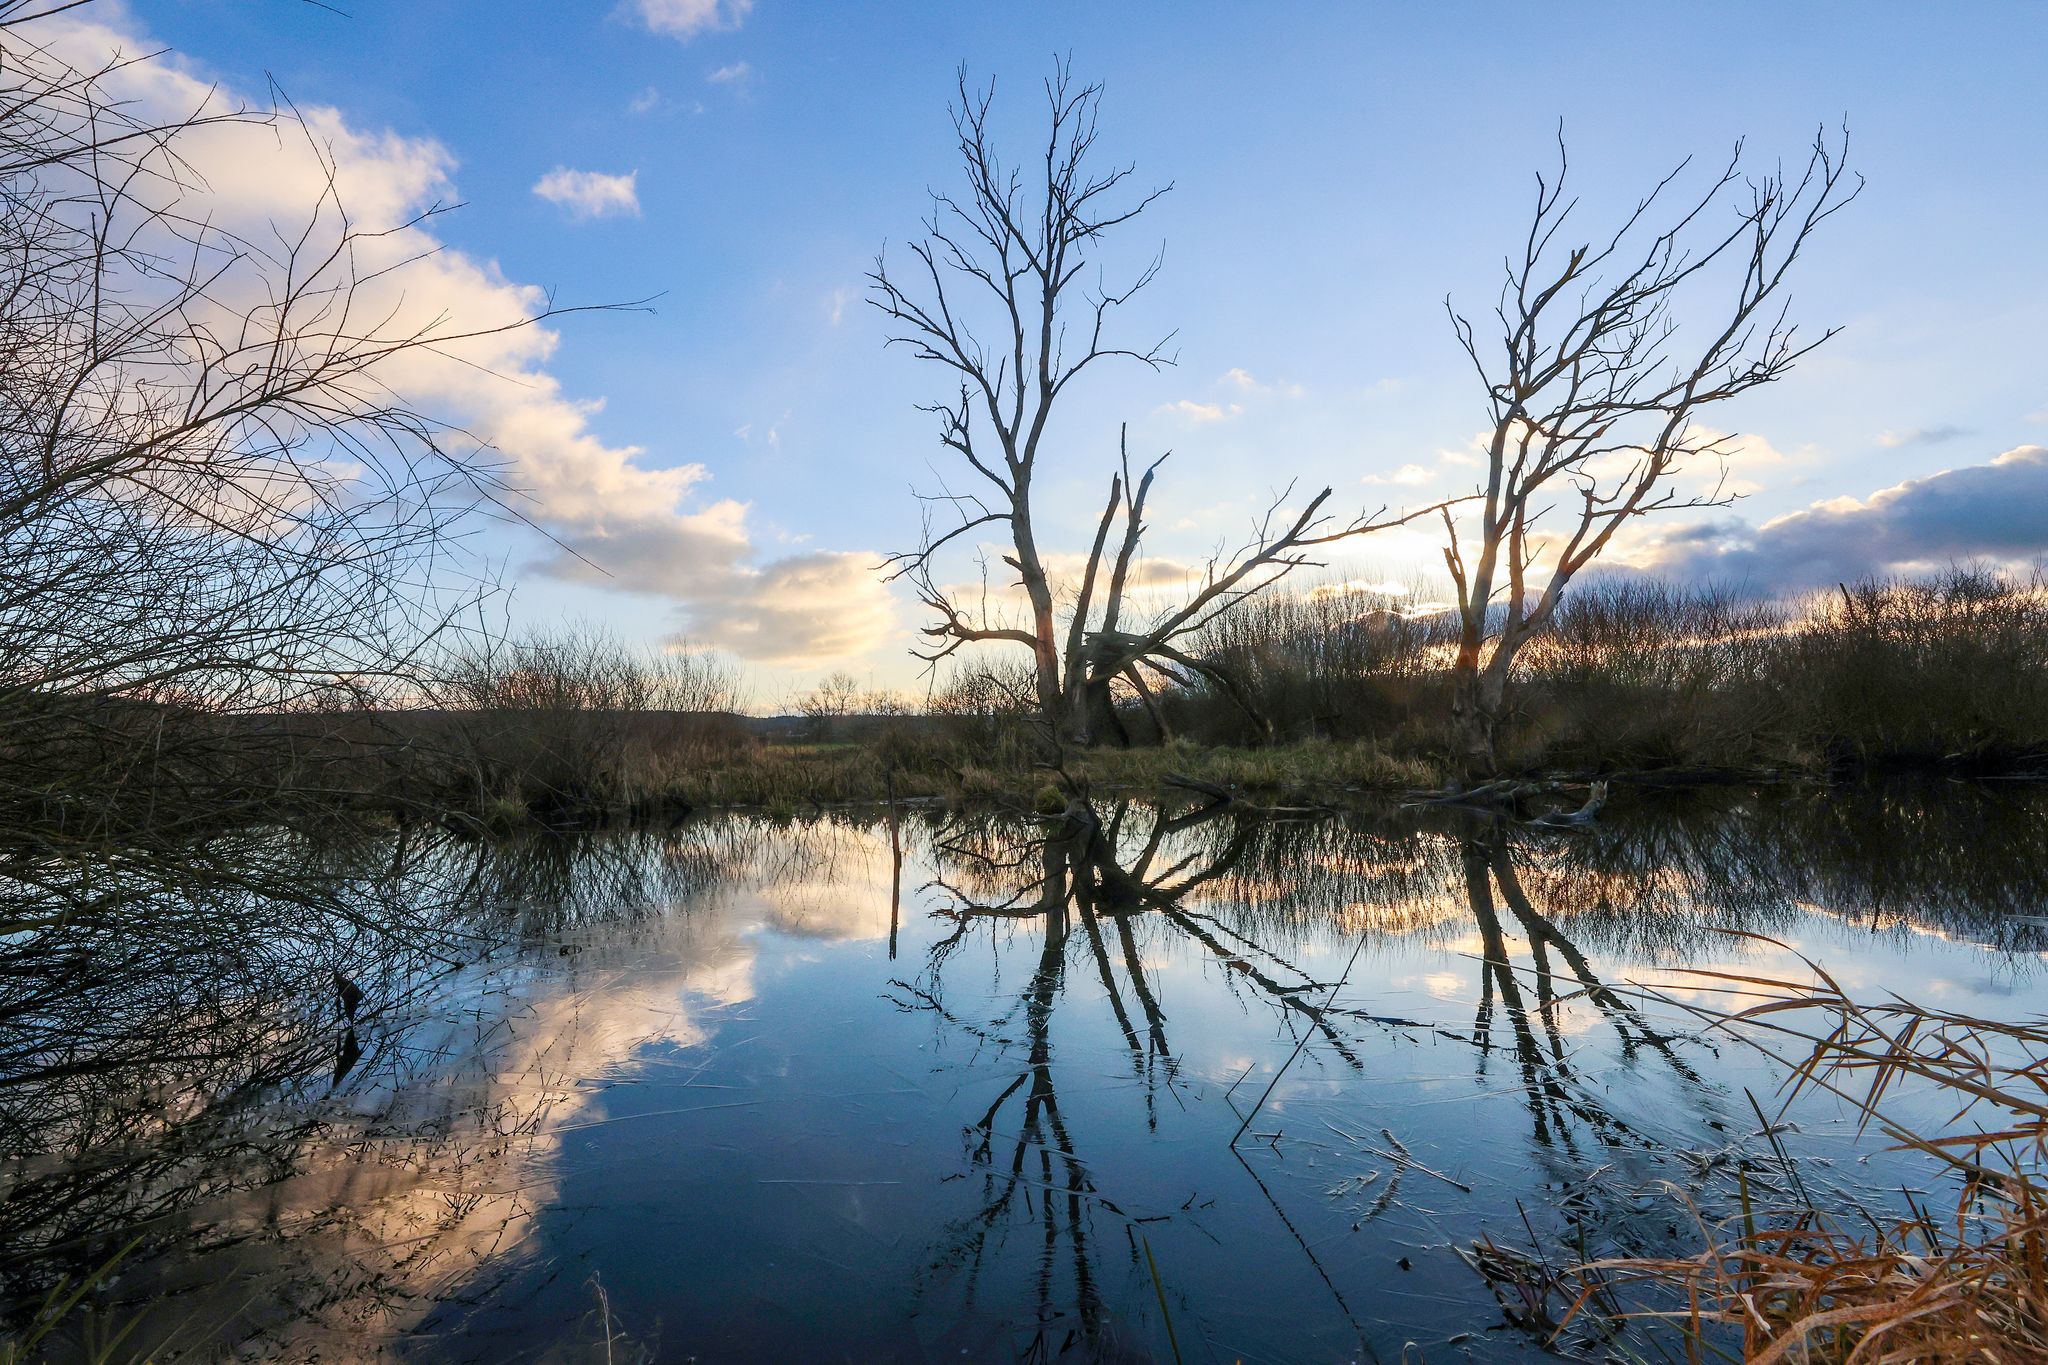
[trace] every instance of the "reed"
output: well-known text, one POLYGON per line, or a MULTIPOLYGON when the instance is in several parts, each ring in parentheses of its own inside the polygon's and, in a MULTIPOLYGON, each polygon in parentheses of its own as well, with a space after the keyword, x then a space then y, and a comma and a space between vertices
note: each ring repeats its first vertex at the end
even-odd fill
POLYGON ((1780 1060, 1790 1069, 1788 1102, 1810 1090, 1848 1101, 1862 1121, 1954 1177, 1955 1203, 1937 1212, 1909 1200, 1906 1214, 1887 1218, 1818 1206, 1795 1178, 1799 1198, 1779 1208, 1757 1208, 1745 1184, 1740 1216, 1718 1224, 1699 1219, 1702 1250, 1688 1257, 1596 1259, 1576 1267, 1579 1295, 1559 1329, 1586 1313, 1650 1320, 1675 1329, 1690 1362, 1731 1357, 1716 1337, 1732 1340, 1741 1360, 1767 1365, 1779 1362, 1981 1362, 1985 1365, 2034 1365, 2048 1356, 2048 1020, 1988 1020, 1892 998, 1874 1003, 1856 1000, 1827 970, 1809 960, 1806 981, 1707 970, 1688 973, 1710 1002, 1686 1005, 1711 1025, 1780 1060), (1900 1115, 1898 1101, 1910 1089, 1951 1101, 1950 1119, 1934 1131, 1900 1115))

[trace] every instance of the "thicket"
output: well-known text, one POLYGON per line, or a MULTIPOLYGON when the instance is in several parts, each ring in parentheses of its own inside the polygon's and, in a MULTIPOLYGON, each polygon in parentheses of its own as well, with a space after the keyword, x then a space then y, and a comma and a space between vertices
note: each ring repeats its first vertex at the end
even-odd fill
MULTIPOLYGON (((1553 629, 1527 647, 1512 698, 1503 759, 1512 768, 1748 768, 1943 763, 2010 769, 2048 757, 2048 585, 2040 578, 1960 566, 1926 578, 1869 580, 1789 602, 1764 600, 1721 589, 1617 578, 1582 584, 1562 603, 1553 629)), ((1202 642, 1206 655, 1227 666, 1277 738, 1370 741, 1404 755, 1444 751, 1454 630, 1450 616, 1403 606, 1404 598, 1322 590, 1258 599, 1216 625, 1202 642)), ((1260 729, 1230 696, 1198 683, 1161 694, 1156 724, 1133 705, 1134 727, 1209 744, 1246 744, 1260 729)))
MULTIPOLYGON (((1787 603, 1647 580, 1606 579, 1575 590, 1545 637, 1530 644, 1512 701, 1504 755, 1515 770, 1729 774, 1765 769, 1822 772, 1897 765, 2022 772, 2048 758, 2048 587, 2038 580, 1961 567, 1925 579, 1868 581, 1787 603)), ((357 765, 362 796, 402 809, 426 806, 499 825, 532 818, 553 824, 737 803, 798 810, 828 802, 924 796, 1028 798, 1044 781, 1049 742, 1027 675, 966 666, 922 697, 869 689, 842 673, 783 703, 784 718, 742 717, 740 675, 703 653, 638 650, 596 631, 569 630, 450 650, 437 663, 430 708, 363 714, 357 765)), ((1202 639, 1202 658, 1233 676, 1236 696, 1198 677, 1122 703, 1134 748, 1062 753, 1067 772, 1103 787, 1161 788, 1184 777, 1287 799, 1328 799, 1348 790, 1430 788, 1448 779, 1451 617, 1403 604, 1416 598, 1318 589, 1259 597, 1213 624, 1202 639)))
POLYGON ((623 807, 647 813, 677 805, 685 777, 743 745, 737 672, 703 651, 631 647, 596 629, 577 627, 500 639, 463 642, 442 657, 427 688, 434 706, 410 724, 435 789, 477 813, 565 818, 623 807))

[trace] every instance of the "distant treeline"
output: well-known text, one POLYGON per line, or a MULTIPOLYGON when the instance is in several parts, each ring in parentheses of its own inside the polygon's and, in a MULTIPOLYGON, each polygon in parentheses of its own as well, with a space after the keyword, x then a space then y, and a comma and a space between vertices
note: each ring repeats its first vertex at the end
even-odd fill
MULTIPOLYGON (((1561 606, 1553 629, 1531 642, 1521 657, 1502 761, 1509 769, 1792 766, 1950 763, 2008 769, 2048 756, 2048 586, 2041 580, 1962 566, 1925 578, 1862 581, 1786 603, 1720 589, 1614 577, 1576 585, 1561 606)), ((1371 740, 1402 752, 1430 752, 1447 744, 1448 663, 1458 646, 1455 617, 1402 610, 1402 599, 1328 590, 1264 595, 1214 624, 1202 645, 1226 666, 1277 739, 1371 740)), ((1226 694, 1200 685, 1161 692, 1156 710, 1125 708, 1134 739, 1178 735, 1209 744, 1245 743, 1264 728, 1226 694)))
MULTIPOLYGON (((1026 681, 967 665, 922 697, 864 691, 843 674, 788 704, 792 715, 770 723, 743 715, 738 671, 706 654, 634 647, 595 630, 572 629, 450 649, 427 661, 407 705, 365 700, 266 714, 15 691, 4 740, 16 822, 73 838, 103 838, 139 826, 201 829, 325 806, 452 822, 473 834, 529 821, 571 823, 731 804, 800 810, 822 802, 909 796, 1030 796, 1044 781, 1045 734, 1026 681)), ((2048 584, 1965 567, 1923 579, 1862 582, 1785 604, 1708 588, 1613 578, 1575 588, 1550 631, 1526 651, 1506 734, 1504 765, 1514 772, 1842 770, 1899 764, 2006 773, 2048 764, 2048 584)), ((1398 597, 1332 588, 1263 595, 1212 625, 1199 645, 1234 681, 1235 695, 1196 676, 1119 699, 1120 741, 1065 760, 1109 784, 1153 782, 1174 771, 1276 790, 1432 785, 1449 778, 1448 688, 1456 621, 1398 597)))
MULTIPOLYGON (((1862 581, 1787 602, 1719 589, 1613 577, 1575 587, 1551 630, 1525 650, 1506 735, 1505 765, 1517 772, 1828 770, 1940 765, 1957 771, 2014 772, 2048 763, 2048 583, 1965 566, 1923 578, 1862 581)), ((472 668, 442 729, 440 786, 468 784, 485 802, 540 811, 586 794, 605 804, 728 801, 779 805, 864 797, 1028 791, 1047 742, 1028 678, 965 665, 922 697, 864 690, 843 674, 787 704, 793 715, 769 726, 730 715, 627 719, 609 701, 670 694, 680 710, 716 711, 737 695, 737 678, 696 655, 647 656, 588 635, 513 645, 498 673, 472 668)), ((1200 638, 1200 657, 1229 674, 1236 694, 1197 675, 1118 699, 1121 732, 1092 755, 1067 757, 1104 781, 1146 781, 1176 769, 1278 787, 1417 785, 1449 776, 1449 666, 1457 646, 1456 619, 1395 596, 1328 587, 1262 595, 1216 621, 1200 638), (1219 763, 1199 750, 1265 749, 1280 757, 1219 763)))

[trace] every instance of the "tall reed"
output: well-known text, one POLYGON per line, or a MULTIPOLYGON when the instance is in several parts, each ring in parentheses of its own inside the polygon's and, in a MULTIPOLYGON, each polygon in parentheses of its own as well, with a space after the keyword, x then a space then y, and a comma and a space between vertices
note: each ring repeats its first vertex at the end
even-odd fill
POLYGON ((1953 1176, 1954 1202, 1938 1211, 1909 1200, 1903 1216, 1818 1206, 1795 1181, 1799 1198, 1777 1208, 1758 1208, 1745 1185, 1740 1216, 1718 1225, 1701 1222, 1703 1250, 1690 1257, 1608 1259, 1578 1267, 1582 1289, 1573 1311, 1645 1317, 1677 1328, 1689 1361, 1713 1359, 1713 1331, 1733 1334, 1745 1362, 1830 1362, 1980 1362, 1984 1365, 2038 1365, 2048 1354, 2048 1021, 1983 1019, 1894 998, 1861 1002, 1823 968, 1807 959, 1808 981, 1700 969, 1687 974, 1708 1001, 1686 1006, 1709 1023, 1786 1064, 1790 1077, 1787 1104, 1810 1090, 1849 1102, 1861 1121, 1953 1176), (1902 1100, 1911 1090, 1944 1102, 1949 1119, 1937 1125, 1903 1116, 1902 1100))

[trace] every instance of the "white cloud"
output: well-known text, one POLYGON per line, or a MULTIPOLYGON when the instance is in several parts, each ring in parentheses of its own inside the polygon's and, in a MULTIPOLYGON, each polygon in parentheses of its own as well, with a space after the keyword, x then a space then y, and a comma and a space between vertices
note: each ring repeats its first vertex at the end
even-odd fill
POLYGON ((635 114, 644 114, 652 111, 661 105, 663 97, 659 89, 653 86, 648 86, 635 95, 628 103, 628 111, 635 114))
POLYGON ((856 298, 854 291, 846 287, 842 286, 833 289, 825 298, 825 307, 831 325, 835 327, 841 325, 846 307, 856 298))
MULTIPOLYGON (((379 319, 391 333, 465 334, 435 347, 403 350, 375 371, 382 385, 497 450, 520 497, 518 510, 560 543, 531 568, 554 576, 667 597, 685 630, 755 659, 821 663, 863 652, 892 627, 892 601, 869 569, 876 555, 811 553, 761 565, 749 533, 744 503, 702 498, 711 475, 700 463, 660 467, 640 447, 609 443, 591 427, 603 403, 569 396, 547 366, 560 337, 545 325, 516 326, 546 307, 542 291, 440 241, 422 210, 454 198, 454 158, 437 142, 355 127, 333 107, 302 110, 314 143, 256 124, 222 122, 200 128, 178 145, 206 190, 205 216, 215 227, 253 241, 306 224, 327 189, 327 157, 356 228, 357 316, 379 319)), ((109 91, 142 117, 172 117, 250 102, 172 59, 128 64, 111 78, 109 91)), ((112 51, 151 51, 156 45, 110 8, 105 22, 69 15, 47 20, 43 37, 80 66, 95 67, 112 51)))
POLYGON ((752 8, 755 0, 630 0, 630 9, 646 27, 652 31, 686 41, 703 32, 730 30, 738 27, 752 8))
POLYGON ((1409 463, 1403 465, 1391 475, 1367 475, 1361 481, 1369 485, 1395 485, 1409 487, 1418 486, 1433 480, 1435 472, 1421 465, 1409 463))
POLYGON ((569 209, 575 218, 588 219, 625 215, 639 216, 640 207, 637 197, 637 171, 619 175, 573 170, 559 166, 539 179, 531 192, 542 198, 569 209))
POLYGON ((876 569, 879 555, 822 551, 780 559, 748 577, 745 593, 699 603, 691 614, 688 634, 694 641, 721 647, 758 662, 799 666, 859 655, 894 633, 895 605, 876 569))
POLYGON ((1242 367, 1234 367, 1218 377, 1212 386, 1236 397, 1209 401, 1183 399, 1160 405, 1154 414, 1172 415, 1196 423, 1212 423, 1238 417, 1247 412, 1246 404, 1276 398, 1299 398, 1306 391, 1298 384, 1262 382, 1242 367))
POLYGON ((1695 426, 1693 433, 1697 440, 1712 443, 1713 453, 1693 458, 1680 472, 1690 485, 1703 493, 1716 492, 1729 496, 1748 496, 1761 490, 1762 485, 1750 475, 1763 470, 1811 460, 1818 453, 1812 445, 1804 445, 1790 452, 1779 451, 1767 438, 1754 434, 1726 434, 1713 429, 1695 426))
POLYGON ((1240 415, 1244 411, 1241 404, 1198 403, 1192 400, 1183 399, 1163 405, 1156 409, 1158 413, 1176 415, 1198 423, 1212 423, 1240 415))
POLYGON ((710 84, 724 85, 745 84, 753 74, 749 63, 743 60, 719 67, 708 74, 706 79, 710 84))
POLYGON ((1219 378, 1219 383, 1232 387, 1240 392, 1259 397, 1273 397, 1298 398, 1305 395, 1306 389, 1299 384, 1287 382, 1262 382, 1241 367, 1234 367, 1219 378))
MULTIPOLYGON (((763 443, 771 449, 779 451, 781 443, 781 433, 784 426, 789 421, 790 414, 785 412, 767 427, 761 438, 763 443)), ((733 436, 745 443, 753 444, 755 422, 747 421, 734 430, 733 436)))

